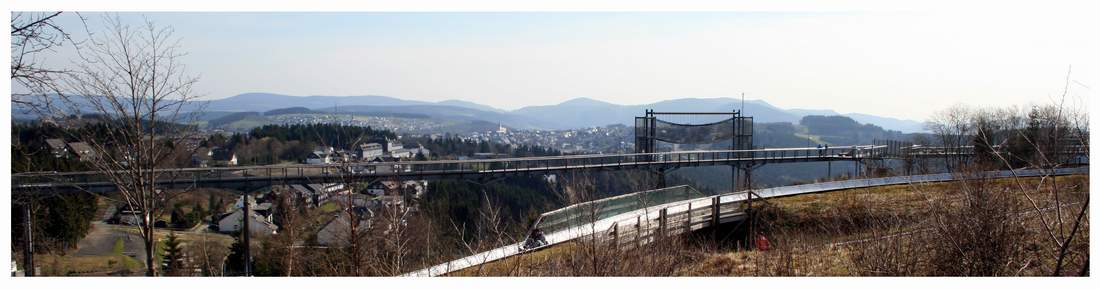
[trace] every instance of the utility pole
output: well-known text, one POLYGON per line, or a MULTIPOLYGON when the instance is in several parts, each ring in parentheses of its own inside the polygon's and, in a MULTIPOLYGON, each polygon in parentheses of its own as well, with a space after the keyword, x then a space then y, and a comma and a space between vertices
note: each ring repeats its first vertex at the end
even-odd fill
POLYGON ((244 276, 251 276, 251 262, 252 260, 250 252, 250 234, 249 225, 251 216, 251 212, 249 202, 249 193, 244 193, 242 197, 243 208, 242 209, 243 216, 242 221, 243 247, 245 260, 244 261, 244 276))
POLYGON ((743 111, 744 109, 744 97, 745 95, 743 91, 741 94, 741 105, 740 110, 743 111))
POLYGON ((31 203, 29 200, 23 204, 24 230, 23 229, 24 236, 24 277, 31 277, 35 276, 35 272, 33 242, 33 227, 31 203))

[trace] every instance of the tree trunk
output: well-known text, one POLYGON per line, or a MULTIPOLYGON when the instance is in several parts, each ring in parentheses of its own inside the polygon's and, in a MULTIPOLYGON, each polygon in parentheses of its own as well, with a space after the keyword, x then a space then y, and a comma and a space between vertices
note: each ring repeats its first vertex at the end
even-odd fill
POLYGON ((153 230, 155 226, 153 222, 151 214, 147 208, 143 213, 144 215, 145 223, 141 226, 145 226, 143 234, 143 240, 145 244, 146 264, 147 267, 146 276, 157 276, 157 264, 155 264, 155 252, 156 242, 153 230))

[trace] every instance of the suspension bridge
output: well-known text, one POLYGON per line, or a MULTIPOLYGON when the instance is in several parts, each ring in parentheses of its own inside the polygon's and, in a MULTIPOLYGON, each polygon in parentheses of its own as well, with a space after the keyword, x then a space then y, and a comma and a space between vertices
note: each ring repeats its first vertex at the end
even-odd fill
MULTIPOLYGON (((942 181, 950 179, 950 175, 920 176, 878 180, 857 180, 834 183, 814 184, 809 187, 785 187, 769 189, 750 194, 737 188, 750 188, 752 169, 765 164, 852 161, 858 167, 868 162, 894 159, 905 160, 942 158, 967 159, 979 153, 977 149, 967 146, 943 147, 919 146, 899 141, 878 141, 862 145, 782 148, 758 148, 753 145, 753 117, 742 116, 740 111, 704 113, 658 112, 647 110, 645 116, 637 117, 635 123, 635 153, 573 155, 470 160, 399 161, 389 162, 341 162, 329 164, 300 164, 202 168, 171 168, 150 170, 145 173, 158 189, 181 190, 204 187, 230 189, 243 192, 274 185, 329 183, 363 183, 386 179, 397 180, 473 179, 480 182, 512 176, 627 170, 655 171, 658 182, 655 190, 598 200, 603 205, 613 205, 596 218, 575 211, 595 204, 578 204, 542 215, 536 226, 550 232, 547 239, 552 244, 607 231, 617 240, 629 237, 638 245, 656 237, 744 219, 741 202, 751 202, 754 195, 765 198, 831 190, 918 181, 942 181), (665 187, 663 174, 680 167, 729 166, 733 172, 731 193, 708 197, 689 187, 665 187), (727 141, 730 147, 723 149, 662 151, 660 144, 712 144, 727 141), (676 123, 658 118, 676 115, 719 117, 718 121, 699 124, 676 123), (582 216, 591 221, 581 226, 575 224, 582 216), (642 202, 638 199, 655 197, 662 197, 642 202)), ((111 178, 112 172, 96 171, 68 172, 41 171, 12 174, 12 191, 23 194, 71 192, 105 193, 119 190, 111 178)), ((434 276, 519 254, 517 243, 414 272, 410 276, 434 276)), ((1087 147, 1069 146, 1055 153, 1073 156, 1073 162, 1087 164, 1087 147)))

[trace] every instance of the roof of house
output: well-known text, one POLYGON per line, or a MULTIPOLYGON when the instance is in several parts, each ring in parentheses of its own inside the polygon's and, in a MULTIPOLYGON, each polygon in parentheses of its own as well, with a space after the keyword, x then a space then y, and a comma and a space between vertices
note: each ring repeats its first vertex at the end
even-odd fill
POLYGON ((292 186, 291 184, 291 188, 298 192, 300 194, 306 195, 310 195, 314 193, 302 185, 297 184, 293 184, 292 186))
MULTIPOLYGON (((250 211, 250 217, 255 221, 267 227, 273 231, 278 229, 278 226, 268 221, 266 218, 255 211, 250 211)), ((219 223, 226 221, 230 218, 239 218, 242 212, 241 208, 222 216, 219 220, 219 223)))
MULTIPOLYGON (((350 227, 350 215, 341 212, 340 214, 324 225, 321 230, 317 232, 317 239, 319 243, 329 245, 346 244, 350 227)), ((373 213, 366 209, 364 214, 360 214, 357 230, 362 232, 369 229, 371 224, 370 220, 373 213)), ((361 213, 357 209, 355 213, 361 213)))
POLYGON ((84 142, 72 142, 67 144, 74 153, 78 154, 81 157, 87 157, 94 156, 95 153, 91 146, 84 142))
POLYGON ((366 150, 381 150, 383 149, 383 145, 379 143, 364 143, 359 146, 361 149, 366 150))
POLYGON ((404 197, 395 195, 380 195, 382 196, 377 196, 371 199, 384 203, 393 204, 403 204, 404 202, 404 197))
POLYGON ((66 148, 66 144, 63 139, 54 138, 50 138, 52 139, 47 139, 45 140, 48 146, 49 146, 54 150, 63 150, 66 148))
POLYGON ((385 155, 381 156, 377 156, 373 158, 368 161, 369 163, 378 162, 394 162, 398 160, 399 159, 388 155, 385 155))
POLYGON ((210 149, 205 147, 198 147, 193 151, 192 155, 192 159, 195 160, 200 160, 207 161, 211 160, 210 151, 210 149))
POLYGON ((259 210, 264 211, 272 209, 273 205, 272 203, 266 202, 265 203, 261 203, 256 205, 253 209, 254 210, 259 210))
POLYGON ((223 148, 213 148, 212 151, 212 159, 216 161, 227 161, 231 160, 236 156, 229 149, 223 148))
POLYGON ((398 182, 390 181, 378 181, 373 183, 372 183, 368 186, 373 187, 378 187, 380 186, 385 188, 386 189, 397 189, 399 185, 399 183, 398 182))

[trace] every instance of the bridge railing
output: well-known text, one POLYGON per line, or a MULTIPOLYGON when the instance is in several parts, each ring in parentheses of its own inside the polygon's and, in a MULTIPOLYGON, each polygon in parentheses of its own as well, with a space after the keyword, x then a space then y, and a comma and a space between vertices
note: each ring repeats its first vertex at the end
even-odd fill
MULTIPOLYGON (((842 146, 826 148, 781 148, 741 150, 689 151, 623 154, 599 154, 490 159, 381 162, 345 162, 329 164, 306 164, 197 168, 174 168, 153 170, 159 175, 158 180, 177 182, 229 179, 261 180, 267 178, 305 178, 332 179, 336 176, 403 176, 454 174, 523 172, 586 168, 636 166, 654 164, 681 164, 685 165, 734 161, 777 161, 816 158, 858 158, 881 157, 885 146, 842 146)), ((18 186, 30 186, 41 185, 107 183, 111 181, 106 174, 96 171, 82 172, 39 172, 14 174, 12 180, 18 186)))
POLYGON ((708 195, 686 185, 665 188, 638 192, 618 196, 571 205, 563 208, 542 214, 537 220, 533 227, 541 230, 545 233, 549 234, 565 230, 573 227, 625 213, 657 205, 704 197, 708 195))
MULTIPOLYGON (((975 153, 975 148, 971 145, 950 147, 936 146, 909 145, 901 148, 901 155, 928 155, 933 156, 956 155, 967 155, 975 153)), ((1066 145, 1058 148, 1054 153, 1065 155, 1082 155, 1088 152, 1088 147, 1083 145, 1066 145)), ((989 148, 995 151, 1004 151, 1001 145, 994 145, 989 148)))

